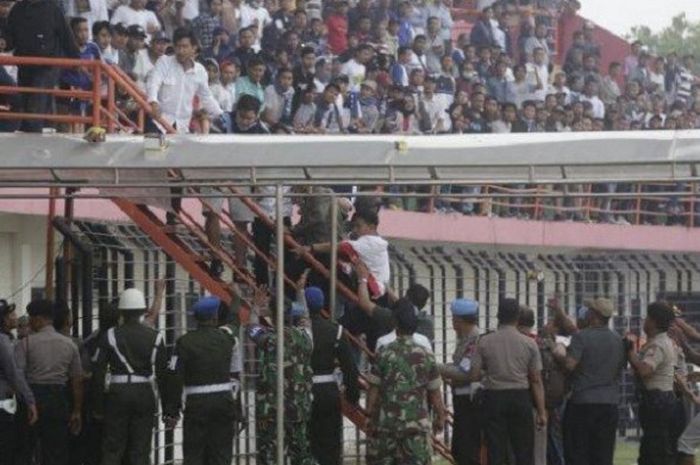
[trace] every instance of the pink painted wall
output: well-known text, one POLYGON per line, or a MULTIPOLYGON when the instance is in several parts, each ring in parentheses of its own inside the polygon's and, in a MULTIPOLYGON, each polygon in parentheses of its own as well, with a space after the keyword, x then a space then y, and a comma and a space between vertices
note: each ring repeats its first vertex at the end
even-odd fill
MULTIPOLYGON (((700 251, 700 228, 653 226, 627 226, 565 222, 524 221, 504 218, 470 217, 459 215, 444 215, 384 210, 381 214, 380 233, 389 238, 430 242, 468 243, 501 246, 522 246, 576 248, 612 250, 682 251, 700 251)), ((80 200, 75 203, 75 214, 77 218, 94 219, 106 221, 129 221, 109 200, 80 200)), ((48 201, 44 199, 28 200, 0 199, 0 212, 36 215, 47 215, 48 201)), ((190 199, 184 202, 184 207, 198 218, 201 208, 196 200, 190 199)), ((18 189, 12 192, 18 195, 41 192, 41 190, 18 189)), ((58 201, 58 214, 63 212, 63 201, 58 201)))

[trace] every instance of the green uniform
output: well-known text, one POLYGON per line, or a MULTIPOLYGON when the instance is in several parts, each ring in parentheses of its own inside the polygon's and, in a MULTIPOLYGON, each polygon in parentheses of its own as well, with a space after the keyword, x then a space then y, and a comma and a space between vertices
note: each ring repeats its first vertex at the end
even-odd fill
POLYGON ((240 419, 237 402, 238 380, 232 380, 232 375, 238 376, 240 371, 240 354, 237 340, 238 328, 232 325, 219 327, 200 325, 197 329, 189 332, 177 340, 174 352, 169 365, 169 383, 165 401, 164 414, 177 417, 182 409, 183 393, 185 398, 183 429, 183 449, 184 465, 230 465, 233 454, 233 443, 236 421, 240 419))
POLYGON ((135 320, 128 320, 122 326, 108 330, 100 345, 94 369, 93 404, 94 414, 104 416, 102 452, 102 465, 120 465, 125 461, 133 465, 146 465, 150 464, 152 431, 155 424, 157 408, 154 377, 162 393, 167 360, 162 336, 159 332, 135 320))
MULTIPOLYGON (((285 442, 288 456, 292 465, 315 465, 310 449, 307 427, 310 417, 312 402, 312 382, 313 372, 311 366, 312 344, 310 335, 303 329, 292 327, 285 327, 284 374, 284 402, 285 442)), ((277 337, 274 332, 258 325, 251 325, 248 332, 259 349, 261 373, 257 384, 256 399, 256 418, 258 461, 263 465, 275 464, 276 450, 276 384, 277 374, 276 353, 277 337)))
POLYGON ((441 379, 434 356, 413 341, 412 336, 401 336, 380 351, 368 379, 371 384, 379 389, 379 417, 376 424, 376 440, 372 442, 372 450, 368 450, 368 463, 384 465, 425 465, 431 462, 432 449, 430 440, 431 432, 431 422, 427 402, 427 392, 439 389, 441 385, 441 379))

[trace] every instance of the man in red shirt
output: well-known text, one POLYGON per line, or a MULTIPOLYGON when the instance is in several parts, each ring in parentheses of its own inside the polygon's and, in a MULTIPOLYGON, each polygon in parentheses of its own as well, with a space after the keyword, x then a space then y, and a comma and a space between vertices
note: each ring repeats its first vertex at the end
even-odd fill
POLYGON ((328 45, 332 54, 339 55, 346 51, 348 47, 348 21, 347 17, 348 11, 348 2, 344 0, 340 0, 335 3, 335 12, 329 16, 326 21, 326 25, 328 32, 328 45))

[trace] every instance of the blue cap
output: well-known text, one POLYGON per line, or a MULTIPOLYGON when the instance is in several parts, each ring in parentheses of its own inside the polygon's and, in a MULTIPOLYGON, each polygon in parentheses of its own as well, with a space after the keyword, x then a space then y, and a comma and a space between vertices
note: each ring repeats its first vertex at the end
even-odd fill
POLYGON ((579 320, 585 320, 589 312, 589 308, 587 306, 583 305, 579 307, 578 306, 576 313, 576 318, 579 320))
POLYGON ((323 309, 325 305, 325 297, 323 292, 320 288, 316 287, 309 287, 305 289, 305 298, 310 312, 317 312, 323 309))
POLYGON ((201 317, 206 319, 210 319, 218 316, 218 312, 221 302, 219 298, 212 296, 207 296, 202 298, 194 305, 192 309, 192 313, 196 316, 201 317))
POLYGON ((294 301, 296 302, 292 302, 291 307, 289 310, 289 315, 292 317, 300 317, 304 315, 305 311, 303 305, 298 302, 294 301))
POLYGON ((451 311, 454 316, 476 316, 478 312, 479 303, 475 301, 470 299, 457 299, 452 302, 451 307, 451 311))

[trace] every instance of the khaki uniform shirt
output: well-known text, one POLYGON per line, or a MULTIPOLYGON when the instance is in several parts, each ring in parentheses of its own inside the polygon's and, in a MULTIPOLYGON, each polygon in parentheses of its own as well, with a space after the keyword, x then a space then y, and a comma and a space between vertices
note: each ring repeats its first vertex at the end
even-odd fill
POLYGON ((481 336, 474 356, 471 362, 472 370, 479 368, 486 372, 483 383, 486 390, 505 390, 530 389, 529 376, 530 370, 542 370, 542 363, 540 353, 535 341, 519 332, 516 326, 501 326, 497 331, 481 336))
POLYGON ((43 327, 39 332, 30 335, 17 343, 15 350, 18 368, 25 374, 26 379, 29 384, 46 385, 66 385, 70 379, 82 377, 82 370, 79 352, 77 347, 71 339, 55 331, 51 325, 43 327))
POLYGON ((678 358, 673 342, 666 332, 656 336, 648 341, 641 350, 640 355, 641 360, 653 369, 653 373, 649 378, 642 380, 646 390, 651 390, 672 391, 674 384, 674 373, 678 358))

